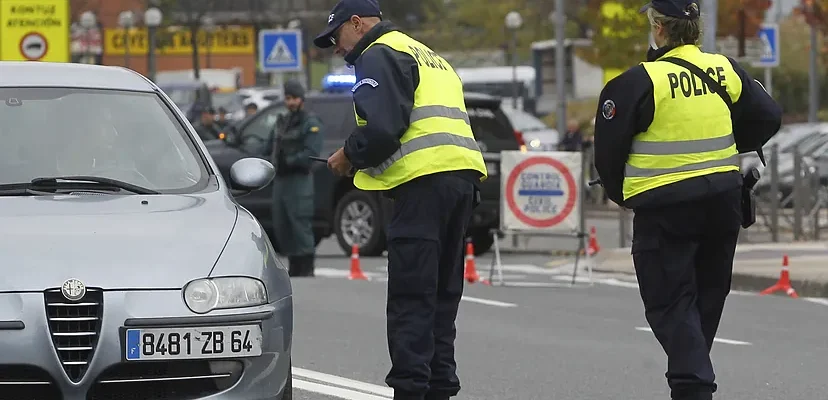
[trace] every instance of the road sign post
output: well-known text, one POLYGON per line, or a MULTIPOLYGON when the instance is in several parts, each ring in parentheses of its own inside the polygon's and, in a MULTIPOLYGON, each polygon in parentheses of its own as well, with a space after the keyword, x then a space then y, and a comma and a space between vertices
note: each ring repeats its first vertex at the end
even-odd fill
POLYGON ((761 26, 757 36, 762 45, 762 51, 758 60, 752 64, 756 67, 763 67, 765 71, 764 85, 767 92, 772 95, 772 68, 778 67, 780 62, 779 51, 779 24, 767 23, 761 26))
POLYGON ((282 74, 286 72, 302 72, 304 68, 302 45, 302 35, 301 30, 262 30, 259 34, 259 63, 264 72, 273 72, 278 74, 280 84, 282 80, 282 74))

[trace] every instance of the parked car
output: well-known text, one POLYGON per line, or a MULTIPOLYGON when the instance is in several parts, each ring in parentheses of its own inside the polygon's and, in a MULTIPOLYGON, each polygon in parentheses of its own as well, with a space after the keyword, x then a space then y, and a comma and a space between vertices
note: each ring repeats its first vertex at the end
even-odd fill
MULTIPOLYGON (((380 255, 386 248, 384 229, 390 212, 387 202, 379 193, 359 190, 354 187, 351 178, 335 177, 323 163, 317 163, 314 167, 315 193, 315 206, 314 231, 317 243, 334 234, 344 253, 350 254, 353 243, 359 244, 363 255, 380 255)), ((263 110, 229 129, 227 141, 217 140, 205 143, 223 174, 228 174, 233 163, 245 157, 270 157, 261 152, 271 137, 277 119, 288 111, 283 102, 275 102, 263 110)), ((466 93, 466 106, 474 134, 482 151, 496 153, 506 150, 520 150, 513 128, 500 106, 501 102, 499 98, 481 94, 466 93)), ((306 107, 322 119, 324 138, 322 156, 329 156, 342 146, 345 140, 356 127, 352 95, 348 93, 310 93, 306 99, 306 107)), ((475 211, 468 234, 472 238, 476 255, 489 251, 494 242, 489 230, 499 226, 500 186, 499 163, 487 163, 490 178, 481 184, 482 203, 475 211)), ((266 229, 271 230, 272 189, 269 187, 237 199, 240 203, 254 214, 266 229)))
POLYGON ((526 146, 527 151, 556 151, 559 140, 559 134, 557 130, 549 127, 542 121, 533 115, 525 111, 504 106, 503 110, 509 119, 515 130, 515 134, 520 144, 526 146))
POLYGON ((292 399, 291 361, 293 314, 291 281, 284 265, 279 262, 262 227, 251 213, 238 205, 230 191, 243 194, 266 186, 275 176, 273 165, 256 157, 234 161, 226 181, 184 115, 167 95, 148 79, 131 70, 115 67, 66 63, 0 62, 0 138, 0 166, 4 172, 0 178, 0 292, 0 384, 7 399, 160 399, 249 398, 292 399))

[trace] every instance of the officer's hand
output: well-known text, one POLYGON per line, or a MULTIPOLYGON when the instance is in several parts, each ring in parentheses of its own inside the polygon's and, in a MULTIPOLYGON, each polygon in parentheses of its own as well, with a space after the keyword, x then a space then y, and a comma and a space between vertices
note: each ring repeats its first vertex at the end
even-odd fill
POLYGON ((328 159, 327 164, 329 169, 333 171, 336 175, 343 176, 347 176, 352 174, 352 166, 350 162, 347 158, 344 153, 344 149, 342 147, 336 152, 328 159))

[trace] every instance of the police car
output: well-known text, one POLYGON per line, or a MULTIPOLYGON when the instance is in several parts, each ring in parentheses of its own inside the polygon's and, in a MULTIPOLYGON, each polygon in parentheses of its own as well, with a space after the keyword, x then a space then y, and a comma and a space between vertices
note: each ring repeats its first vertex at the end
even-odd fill
MULTIPOLYGON (((323 162, 314 166, 315 204, 314 232, 318 244, 322 239, 335 235, 344 253, 350 254, 353 244, 359 244, 361 254, 368 256, 381 255, 385 248, 384 225, 390 215, 390 204, 377 192, 362 191, 353 187, 352 178, 335 177, 323 162)), ((475 211, 468 233, 474 243, 475 253, 481 254, 489 250, 493 244, 493 238, 488 232, 499 225, 500 184, 498 155, 503 150, 520 150, 520 145, 510 121, 501 108, 501 99, 484 94, 466 93, 466 105, 472 129, 489 167, 489 178, 481 184, 482 203, 475 211)), ((356 127, 351 90, 356 81, 352 74, 327 75, 323 81, 323 93, 308 93, 304 106, 323 120, 324 141, 321 156, 327 157, 343 146, 345 140, 356 127)), ((205 143, 223 174, 228 175, 230 166, 238 159, 253 156, 268 158, 270 154, 263 154, 264 145, 269 141, 277 119, 288 111, 283 101, 275 101, 255 115, 229 128, 225 135, 228 140, 205 143)), ((254 214, 266 230, 272 233, 271 210, 272 189, 268 187, 238 198, 239 203, 254 214)))

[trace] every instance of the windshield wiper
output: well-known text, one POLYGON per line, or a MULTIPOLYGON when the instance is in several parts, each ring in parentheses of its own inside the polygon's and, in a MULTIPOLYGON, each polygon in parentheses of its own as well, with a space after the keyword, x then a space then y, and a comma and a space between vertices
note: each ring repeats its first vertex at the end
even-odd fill
POLYGON ((77 188, 80 190, 106 190, 117 191, 124 190, 138 194, 160 194, 157 191, 119 180, 110 178, 91 176, 57 176, 55 177, 41 177, 33 179, 28 185, 25 185, 25 189, 37 191, 62 190, 77 188))

